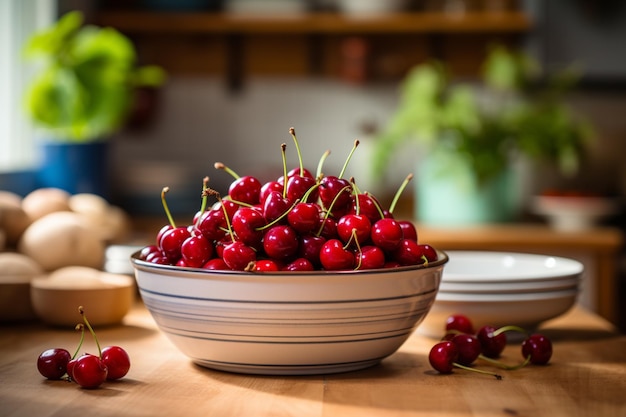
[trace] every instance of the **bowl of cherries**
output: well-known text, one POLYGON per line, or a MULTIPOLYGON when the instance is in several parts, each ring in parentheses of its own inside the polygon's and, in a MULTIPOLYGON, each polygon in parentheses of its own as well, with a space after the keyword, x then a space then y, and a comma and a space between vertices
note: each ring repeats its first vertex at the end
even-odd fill
MULTIPOLYGON (((354 179, 343 179, 343 172, 358 143, 354 147, 338 176, 322 174, 323 158, 315 175, 303 167, 295 131, 290 129, 300 160, 299 166, 288 172, 285 161, 285 143, 281 146, 284 166, 282 175, 263 184, 253 176, 240 176, 223 164, 217 163, 216 168, 227 172, 234 178, 225 197, 211 189, 206 178, 203 182, 202 205, 190 224, 177 225, 170 214, 166 200, 167 186, 162 191, 162 201, 169 223, 156 233, 156 242, 131 255, 140 295, 159 328, 181 352, 198 365, 225 371, 259 374, 320 374, 350 371, 373 366, 397 350, 420 324, 433 305, 448 256, 419 240, 413 222, 395 219, 393 215, 394 200, 388 209, 383 208, 375 196, 359 189, 354 179)), ((396 198, 410 180, 409 175, 398 191, 396 198)))

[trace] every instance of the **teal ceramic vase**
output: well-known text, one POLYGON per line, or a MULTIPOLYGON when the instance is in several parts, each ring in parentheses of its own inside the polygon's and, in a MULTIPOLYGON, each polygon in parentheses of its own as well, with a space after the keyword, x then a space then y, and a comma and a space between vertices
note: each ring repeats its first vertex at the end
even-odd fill
POLYGON ((500 175, 484 183, 479 183, 468 163, 456 155, 435 154, 419 162, 417 169, 417 177, 415 183, 415 218, 422 223, 437 226, 450 227, 509 222, 515 220, 519 213, 521 190, 515 170, 511 169, 507 170, 500 175))

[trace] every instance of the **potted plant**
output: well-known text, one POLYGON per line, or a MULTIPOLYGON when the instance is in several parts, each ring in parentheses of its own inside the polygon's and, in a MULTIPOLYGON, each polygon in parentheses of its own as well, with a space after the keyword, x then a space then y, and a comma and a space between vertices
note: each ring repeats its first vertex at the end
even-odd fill
POLYGON ((571 112, 565 104, 564 93, 572 87, 577 79, 576 72, 569 70, 559 73, 546 82, 538 83, 538 67, 534 61, 522 53, 514 53, 501 46, 495 46, 489 52, 483 68, 482 83, 453 82, 445 66, 437 61, 416 66, 404 79, 400 105, 385 128, 378 136, 374 170, 380 174, 398 148, 408 140, 414 140, 425 155, 418 161, 415 192, 415 214, 417 219, 426 223, 448 225, 495 222, 512 220, 519 210, 520 184, 511 166, 517 160, 542 161, 557 165, 563 174, 569 175, 576 171, 586 143, 592 133, 589 125, 571 112))
POLYGON ((139 67, 134 47, 130 40, 114 29, 85 25, 82 13, 75 11, 63 15, 52 27, 33 34, 27 42, 24 51, 27 59, 36 60, 40 65, 25 95, 27 114, 44 132, 42 152, 43 159, 39 173, 39 186, 53 186, 65 189, 69 192, 92 192, 106 195, 106 174, 107 170, 106 151, 108 139, 123 126, 132 108, 136 88, 144 86, 157 87, 164 82, 165 74, 161 68, 154 66, 139 67))

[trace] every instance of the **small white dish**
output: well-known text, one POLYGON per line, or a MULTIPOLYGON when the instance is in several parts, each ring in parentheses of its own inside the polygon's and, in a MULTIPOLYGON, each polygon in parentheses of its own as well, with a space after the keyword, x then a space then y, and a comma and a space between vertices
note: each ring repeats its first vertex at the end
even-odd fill
POLYGON ((570 232, 587 230, 595 226, 603 219, 615 214, 618 210, 618 205, 616 201, 609 198, 581 196, 557 196, 539 195, 532 198, 531 209, 533 213, 546 217, 550 225, 557 230, 570 232))

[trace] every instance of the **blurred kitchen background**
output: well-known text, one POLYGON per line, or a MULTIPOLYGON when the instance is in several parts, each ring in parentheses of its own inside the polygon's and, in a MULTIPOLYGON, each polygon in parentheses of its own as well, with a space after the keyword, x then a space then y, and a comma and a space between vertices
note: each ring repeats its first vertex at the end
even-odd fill
MULTIPOLYGON (((527 180, 517 191, 521 209, 511 221, 545 224, 546 219, 532 210, 532 197, 551 189, 609 198, 617 209, 599 225, 623 232, 626 226, 622 208, 626 190, 626 3, 618 0, 240 0, 196 0, 4 1, 9 5, 0 20, 3 26, 42 27, 36 20, 20 20, 26 7, 38 8, 39 16, 57 18, 72 10, 82 10, 87 23, 116 28, 134 43, 141 65, 159 65, 168 73, 162 87, 141 89, 131 120, 108 140, 108 175, 106 198, 125 209, 134 219, 156 218, 165 223, 159 194, 163 186, 169 186, 168 203, 176 216, 190 218, 199 207, 202 178, 209 175, 211 187, 225 193, 232 178, 212 165, 220 160, 240 174, 257 175, 262 181, 282 175, 281 143, 287 143, 287 159, 291 169, 298 162, 288 129, 295 126, 306 167, 314 171, 321 156, 329 148, 332 152, 324 166, 324 172, 338 174, 356 138, 361 142, 346 173, 388 202, 406 175, 416 169, 416 162, 424 158, 422 151, 408 142, 394 152, 383 173, 372 170, 376 142, 399 106, 402 80, 414 66, 436 59, 446 64, 456 79, 468 82, 477 81, 489 47, 497 43, 525 52, 539 63, 542 79, 573 65, 581 71, 581 79, 567 96, 567 105, 592 125, 595 139, 588 144, 578 172, 567 177, 551 166, 533 166, 527 180)), ((5 115, 12 115, 2 134, 0 187, 23 195, 38 186, 31 172, 38 166, 35 130, 14 120, 25 118, 15 104, 24 92, 4 72, 5 115)), ((626 259, 619 244, 608 249, 617 251, 616 272, 620 302, 625 300, 626 259)), ((2 40, 2 55, 20 56, 16 38, 2 40)), ((403 195, 401 210, 413 214, 413 188, 409 187, 403 195)), ((620 311, 619 324, 625 323, 624 311, 620 311)))

